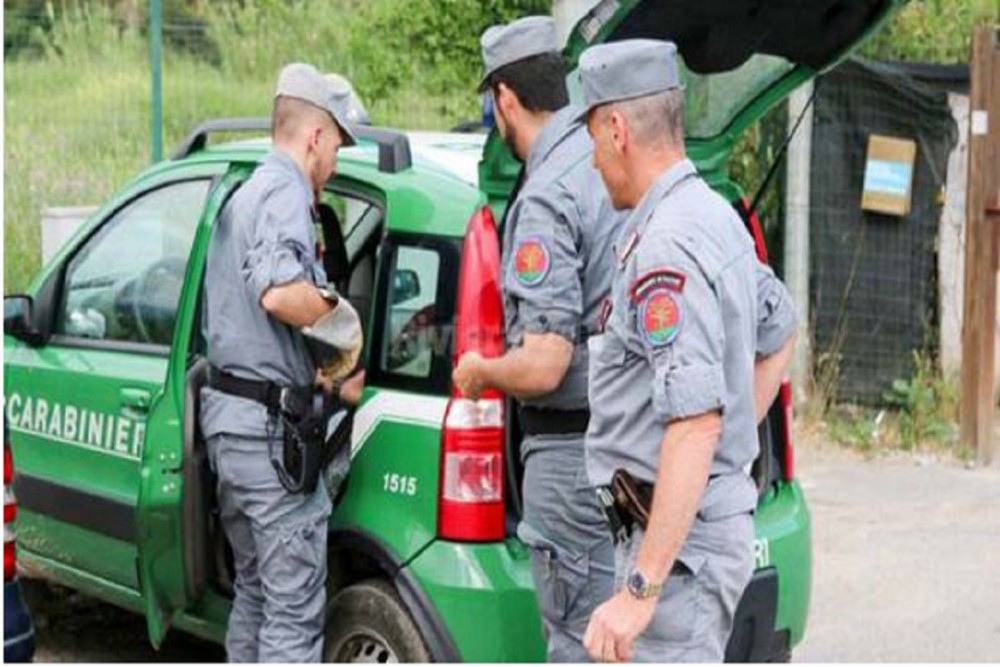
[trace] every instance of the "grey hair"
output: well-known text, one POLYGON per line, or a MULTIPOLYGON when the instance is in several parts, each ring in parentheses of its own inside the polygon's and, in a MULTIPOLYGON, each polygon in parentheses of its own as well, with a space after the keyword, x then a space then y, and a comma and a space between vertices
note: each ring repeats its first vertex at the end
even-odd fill
POLYGON ((684 98, 682 89, 675 89, 664 92, 614 103, 612 107, 624 115, 638 143, 650 146, 683 146, 684 136, 684 98))

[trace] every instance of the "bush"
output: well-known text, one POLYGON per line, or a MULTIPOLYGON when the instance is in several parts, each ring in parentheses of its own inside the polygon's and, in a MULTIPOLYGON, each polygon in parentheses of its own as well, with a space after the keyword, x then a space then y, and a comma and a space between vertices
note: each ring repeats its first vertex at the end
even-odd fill
POLYGON ((944 64, 967 63, 970 55, 972 27, 979 24, 1000 21, 1000 4, 995 0, 913 0, 900 10, 887 26, 877 33, 862 49, 862 55, 873 59, 914 61, 944 64))
MULTIPOLYGON (((128 31, 146 35, 148 26, 148 1, 124 0, 85 1, 63 0, 6 0, 4 10, 4 32, 6 57, 16 59, 37 58, 52 50, 60 50, 53 29, 56 22, 65 18, 71 21, 80 21, 82 17, 93 14, 108 17, 121 33, 128 31)), ((163 0, 161 5, 163 39, 165 46, 180 53, 185 53, 215 66, 219 65, 221 55, 218 47, 208 35, 208 24, 186 0, 163 0)))
MULTIPOLYGON (((547 11, 549 0, 441 0, 219 0, 192 2, 164 0, 165 44, 171 45, 170 34, 185 26, 208 41, 165 49, 163 67, 164 143, 167 151, 198 123, 210 117, 268 115, 277 72, 284 63, 301 59, 351 78, 376 124, 412 128, 444 129, 479 114, 479 97, 474 93, 480 70, 478 35, 487 24, 531 11, 547 11)), ((56 0, 6 0, 6 39, 21 39, 23 58, 8 62, 5 80, 6 146, 4 274, 7 292, 24 290, 40 264, 39 210, 48 206, 99 204, 150 162, 150 69, 145 27, 146 0, 56 0), (14 27, 8 11, 28 22, 14 27)))
POLYGON ((12 59, 27 57, 39 57, 44 51, 44 45, 52 28, 53 16, 46 0, 4 0, 4 46, 5 58, 12 59))

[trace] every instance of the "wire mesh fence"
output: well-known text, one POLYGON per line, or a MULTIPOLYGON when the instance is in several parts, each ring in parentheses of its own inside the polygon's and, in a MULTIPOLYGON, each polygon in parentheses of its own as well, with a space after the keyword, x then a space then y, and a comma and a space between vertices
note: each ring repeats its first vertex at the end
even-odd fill
POLYGON ((958 131, 949 108, 946 93, 921 84, 889 65, 851 60, 819 80, 814 113, 810 207, 811 324, 814 335, 814 360, 817 379, 840 400, 871 404, 884 402, 895 381, 912 378, 917 369, 915 355, 932 358, 938 351, 937 242, 949 154, 955 143, 958 131), (863 210, 861 205, 869 137, 876 135, 913 140, 917 147, 909 214, 897 216, 863 210))

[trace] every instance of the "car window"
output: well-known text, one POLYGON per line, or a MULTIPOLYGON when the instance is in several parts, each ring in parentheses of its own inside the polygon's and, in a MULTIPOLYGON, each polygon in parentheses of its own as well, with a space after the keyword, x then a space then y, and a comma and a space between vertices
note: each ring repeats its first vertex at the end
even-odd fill
MULTIPOLYGON (((693 72, 680 63, 680 73, 685 89, 685 134, 688 139, 702 139, 717 136, 759 95, 794 68, 794 64, 780 57, 763 55, 754 55, 739 67, 731 71, 704 75, 693 72)), ((566 79, 572 100, 577 103, 583 102, 583 93, 578 73, 575 69, 566 79)))
POLYGON ((413 377, 426 378, 430 376, 435 350, 436 334, 434 326, 436 320, 434 312, 440 269, 440 257, 436 251, 430 249, 402 246, 397 249, 388 287, 389 295, 389 316, 386 324, 388 331, 382 353, 382 369, 393 373, 413 377))
POLYGON ((112 215, 76 254, 67 267, 62 292, 62 305, 57 322, 57 333, 76 338, 161 345, 170 345, 188 257, 197 224, 201 216, 211 183, 208 178, 174 183, 143 194, 112 215))
POLYGON ((435 395, 447 394, 451 381, 452 332, 458 277, 461 239, 403 234, 389 236, 380 252, 377 293, 371 332, 368 368, 371 385, 435 395))
POLYGON ((685 84, 685 121, 686 135, 690 138, 703 138, 717 136, 732 122, 736 115, 745 109, 753 99, 795 67, 791 62, 780 57, 761 55, 754 55, 741 66, 728 72, 700 76, 682 67, 682 74, 685 84))
POLYGON ((372 203, 360 198, 329 190, 324 190, 322 197, 322 201, 334 210, 340 223, 344 238, 350 237, 360 223, 374 207, 372 203))

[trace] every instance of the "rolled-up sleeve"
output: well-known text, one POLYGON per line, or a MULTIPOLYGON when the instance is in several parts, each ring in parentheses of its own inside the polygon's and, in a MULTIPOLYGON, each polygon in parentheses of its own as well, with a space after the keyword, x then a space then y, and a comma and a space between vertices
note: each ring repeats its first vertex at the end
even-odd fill
POLYGON ((278 188, 267 197, 262 204, 253 239, 242 268, 243 279, 257 301, 261 300, 268 289, 306 279, 312 279, 309 257, 314 251, 311 236, 311 221, 308 210, 308 204, 294 187, 287 186, 278 188))
POLYGON ((518 321, 523 332, 537 334, 554 333, 574 343, 579 333, 583 313, 582 264, 579 248, 580 227, 577 212, 571 202, 565 202, 555 196, 551 199, 533 195, 521 204, 508 260, 513 263, 507 273, 505 287, 517 303, 518 321))
POLYGON ((790 293, 784 283, 776 277, 772 269, 763 263, 757 262, 756 273, 758 315, 756 352, 758 357, 768 357, 779 351, 793 335, 797 326, 797 314, 790 293))
POLYGON ((653 370, 652 403, 656 415, 664 423, 725 409, 726 386, 723 365, 725 338, 720 301, 715 289, 695 259, 697 253, 662 234, 650 237, 637 256, 637 277, 629 292, 635 309, 636 329, 653 370))

